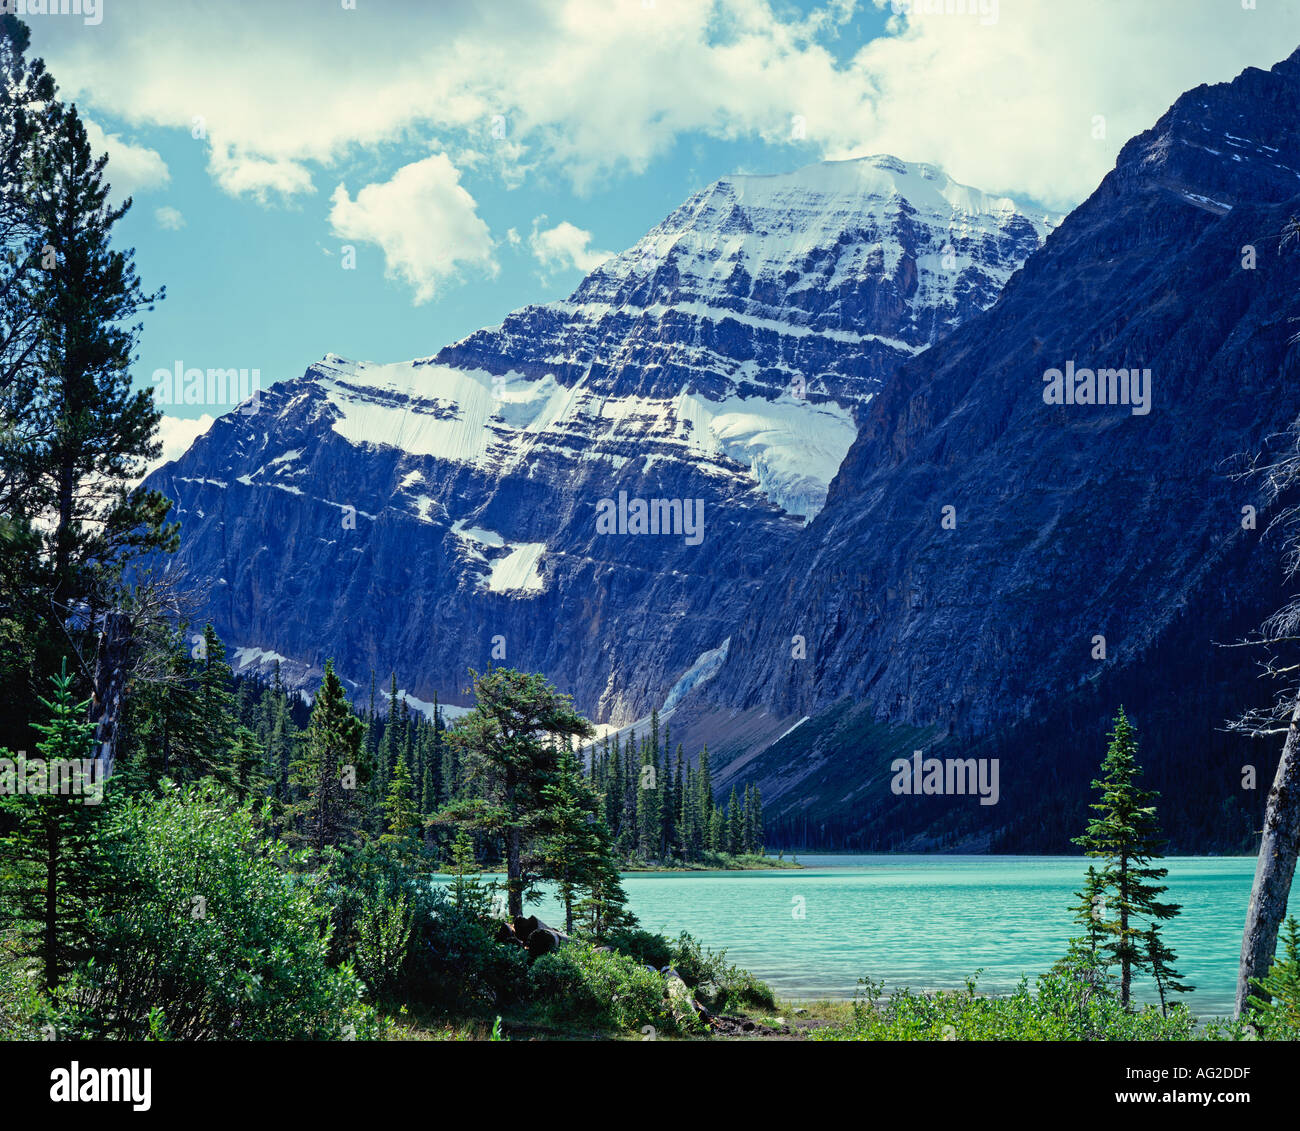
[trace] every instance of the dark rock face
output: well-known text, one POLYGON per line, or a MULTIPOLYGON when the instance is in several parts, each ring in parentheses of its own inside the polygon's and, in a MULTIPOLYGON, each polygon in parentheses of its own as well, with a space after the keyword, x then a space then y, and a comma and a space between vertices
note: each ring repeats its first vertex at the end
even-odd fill
POLYGON ((1260 453, 1300 412, 1296 335, 1300 247, 1280 239, 1288 220, 1300 212, 1300 57, 1299 53, 1267 73, 1251 69, 1230 84, 1192 89, 1150 130, 1126 144, 1114 170, 1011 280, 998 304, 904 366, 873 401, 820 513, 797 541, 787 567, 762 587, 733 633, 726 663, 674 722, 720 736, 737 713, 765 712, 775 735, 805 716, 809 720, 758 758, 732 767, 730 777, 759 780, 776 824, 816 840, 818 824, 857 844, 1007 843, 1042 849, 1029 827, 1066 788, 1086 804, 1087 775, 1104 753, 1104 720, 1124 701, 1149 726, 1154 783, 1173 794, 1170 819, 1189 845, 1200 835, 1235 844, 1213 813, 1254 805, 1264 791, 1241 801, 1241 757, 1218 734, 1228 708, 1265 697, 1248 656, 1218 650, 1278 603, 1278 545, 1261 537, 1269 515, 1243 530, 1243 506, 1261 504, 1259 485, 1229 477, 1236 457, 1260 453), (1003 802, 982 811, 915 804, 890 792, 889 759, 931 742, 948 754, 1002 753, 1003 802), (1150 413, 1124 405, 1045 404, 1045 372, 1071 363, 1077 368, 1150 370, 1150 413), (806 638, 806 659, 791 658, 794 636, 806 638))
POLYGON ((328 657, 355 690, 395 668, 399 685, 419 700, 465 703, 467 671, 493 662, 544 672, 599 721, 629 722, 657 707, 703 654, 724 644, 751 593, 790 552, 857 433, 859 418, 901 364, 994 300, 1017 265, 1038 246, 1049 224, 920 165, 868 158, 816 166, 787 176, 730 178, 693 197, 634 247, 595 270, 566 302, 527 308, 428 359, 397 365, 356 363, 332 356, 263 394, 258 412, 224 416, 179 460, 156 471, 149 481, 176 499, 183 530, 176 566, 211 583, 204 610, 244 667, 282 658, 288 680, 310 687, 328 657), (598 525, 604 499, 616 503, 663 499, 672 534, 606 533, 598 525), (686 530, 702 506, 703 529, 686 530))

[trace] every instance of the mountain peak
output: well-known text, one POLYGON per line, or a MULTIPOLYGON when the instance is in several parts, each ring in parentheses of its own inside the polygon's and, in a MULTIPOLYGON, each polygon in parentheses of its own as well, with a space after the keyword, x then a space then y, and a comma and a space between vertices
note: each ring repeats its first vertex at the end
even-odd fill
POLYGON ((399 660, 398 682, 424 701, 461 702, 464 671, 483 667, 492 638, 506 641, 511 665, 546 673, 600 721, 630 722, 662 703, 688 672, 712 671, 728 611, 784 554, 825 500, 864 411, 904 362, 995 301, 1009 277, 1040 244, 1047 225, 1003 201, 956 184, 935 168, 877 155, 770 176, 725 178, 679 206, 631 249, 595 269, 566 301, 524 308, 430 357, 390 366, 326 355, 298 381, 269 390, 257 418, 227 417, 203 445, 155 473, 154 482, 182 502, 182 563, 221 580, 206 611, 234 651, 292 659, 295 680, 308 681, 331 654, 342 678, 363 684, 371 667, 399 660), (598 503, 653 501, 683 528, 665 538, 601 537, 594 520, 598 503), (356 604, 400 595, 412 604, 409 618, 372 618, 363 637, 356 632, 356 604), (685 531, 686 504, 704 528, 685 531), (302 613, 293 619, 274 613, 292 601, 302 613))
POLYGON ((746 201, 754 205, 767 202, 776 194, 805 192, 824 197, 839 197, 847 200, 904 198, 916 209, 942 211, 944 206, 957 212, 981 215, 1037 214, 1044 211, 1031 203, 1018 201, 1010 197, 988 193, 956 181, 938 166, 922 162, 909 162, 889 154, 872 154, 852 158, 819 162, 784 173, 770 174, 739 173, 722 178, 707 190, 706 194, 723 185, 736 186, 746 201))

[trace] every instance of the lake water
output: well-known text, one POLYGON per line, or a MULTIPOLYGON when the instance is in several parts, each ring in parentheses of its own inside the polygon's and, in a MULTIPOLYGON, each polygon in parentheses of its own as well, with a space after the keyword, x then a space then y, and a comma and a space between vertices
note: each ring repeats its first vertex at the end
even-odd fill
MULTIPOLYGON (((1065 952, 1067 939, 1081 933, 1068 909, 1081 885, 1088 861, 1074 857, 939 856, 806 856, 802 871, 631 873, 623 876, 630 907, 644 927, 673 936, 686 929, 710 949, 727 949, 729 960, 753 971, 786 998, 851 997, 861 976, 919 990, 962 987, 965 978, 981 968, 980 989, 995 993, 1013 990, 1021 975, 1042 973, 1065 952), (792 914, 802 905, 804 918, 792 914)), ((1255 863, 1247 857, 1186 857, 1169 859, 1168 899, 1183 904, 1183 913, 1165 928, 1165 939, 1178 952, 1178 968, 1197 989, 1183 999, 1198 1016, 1224 1015, 1232 1012, 1236 971, 1255 863)), ((547 923, 563 927, 562 911, 550 896, 528 908, 547 923)), ((1134 986, 1142 1000, 1154 1000, 1144 978, 1134 986)))

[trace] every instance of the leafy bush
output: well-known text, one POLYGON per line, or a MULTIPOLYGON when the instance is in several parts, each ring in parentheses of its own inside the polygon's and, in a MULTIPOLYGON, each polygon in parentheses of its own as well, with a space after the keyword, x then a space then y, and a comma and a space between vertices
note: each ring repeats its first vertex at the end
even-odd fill
POLYGON ((33 1040, 41 1038, 40 1023, 44 1007, 34 970, 26 960, 12 952, 10 939, 0 936, 0 1040, 33 1040))
POLYGON ((772 1010, 778 1006, 773 991, 750 972, 727 962, 725 950, 715 952, 703 947, 687 932, 683 932, 672 946, 672 965, 688 985, 699 990, 704 1004, 715 1011, 719 1011, 749 1006, 772 1010))
POLYGON ((1137 1012, 1125 1009, 1105 969, 1083 953, 1076 952, 1039 978, 1033 991, 1025 978, 1010 996, 979 996, 975 977, 968 980, 964 991, 941 991, 928 996, 901 988, 883 999, 883 984, 863 979, 860 997, 854 1002, 853 1019, 847 1025, 819 1030, 810 1035, 818 1040, 963 1040, 972 1041, 1017 1040, 1046 1041, 1113 1040, 1143 1041, 1191 1039, 1195 1019, 1181 1003, 1170 1007, 1167 1018, 1154 1005, 1137 1012))
POLYGON ((372 1036, 375 1016, 359 1000, 364 987, 349 966, 330 967, 328 913, 312 883, 296 882, 286 873, 303 862, 278 842, 262 839, 251 809, 238 805, 209 781, 182 791, 165 781, 158 796, 131 797, 112 813, 100 847, 118 883, 108 903, 91 912, 90 933, 95 957, 78 970, 60 993, 58 1028, 68 1036, 144 1039, 333 1039, 372 1036))
POLYGON ((696 987, 708 983, 720 983, 724 980, 727 969, 725 951, 713 952, 704 947, 687 932, 683 931, 671 947, 671 964, 689 986, 696 987))
POLYGON ((660 969, 673 963, 673 944, 661 934, 637 928, 625 928, 611 934, 608 940, 610 947, 632 958, 637 962, 660 969))
POLYGON ((336 963, 353 962, 374 1000, 444 1012, 478 1011, 516 1000, 523 991, 527 972, 526 954, 519 948, 496 942, 497 923, 485 914, 486 901, 466 898, 457 903, 450 892, 406 871, 400 861, 383 848, 363 848, 334 853, 328 858, 323 886, 334 926, 332 958, 336 963))
POLYGON ((600 1029, 628 1030, 650 1024, 669 1031, 678 1025, 666 1005, 664 976, 641 965, 629 956, 613 951, 599 951, 587 944, 572 942, 537 959, 529 973, 529 989, 532 1000, 556 1021, 584 1023, 600 1029))

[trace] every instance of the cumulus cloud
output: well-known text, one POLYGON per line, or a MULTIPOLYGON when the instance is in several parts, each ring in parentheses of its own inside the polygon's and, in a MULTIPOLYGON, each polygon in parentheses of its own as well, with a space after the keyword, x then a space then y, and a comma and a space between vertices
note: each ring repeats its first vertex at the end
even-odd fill
POLYGON ((475 201, 459 182, 459 174, 444 153, 404 166, 387 182, 365 185, 353 199, 342 183, 333 192, 329 223, 339 238, 376 243, 383 251, 389 276, 402 279, 414 288, 416 305, 431 300, 445 281, 455 278, 465 266, 494 275, 496 266, 489 228, 478 215, 475 201))
POLYGON ((156 150, 125 141, 120 135, 107 133, 99 124, 87 118, 82 119, 90 147, 97 154, 107 153, 108 159, 105 177, 111 186, 113 199, 119 201, 128 196, 165 187, 170 181, 170 172, 164 160, 156 150))
POLYGON ((544 215, 535 219, 529 242, 530 249, 545 272, 576 268, 585 274, 593 270, 615 253, 591 248, 592 234, 567 221, 562 222, 548 229, 541 229, 539 225, 547 219, 544 215))
POLYGON ((186 222, 182 213, 177 209, 171 206, 161 206, 155 210, 154 216, 158 227, 164 230, 174 231, 184 227, 186 222))
POLYGON ((166 463, 179 458, 186 452, 197 438, 207 432, 215 420, 211 414, 204 414, 197 418, 183 418, 166 415, 162 416, 159 425, 158 437, 162 444, 161 454, 147 465, 145 475, 166 463))
POLYGON ((141 5, 130 20, 106 20, 93 37, 53 20, 41 23, 37 42, 66 91, 129 123, 170 126, 190 132, 201 118, 211 174, 226 191, 269 200, 312 193, 321 170, 390 145, 422 141, 462 156, 466 165, 509 186, 535 171, 584 191, 612 174, 641 172, 687 133, 722 139, 761 138, 788 151, 790 167, 807 161, 880 152, 942 164, 955 178, 988 190, 1036 196, 1054 207, 1074 203, 1094 187, 1127 137, 1151 124, 1185 88, 1231 77, 1247 65, 1268 66, 1295 46, 1297 4, 1282 0, 1247 9, 1233 0, 1191 5, 1184 0, 1100 0, 1071 4, 1024 0, 968 0, 950 5, 929 0, 831 0, 807 13, 775 0, 573 0, 525 6, 514 0, 446 0, 428 5, 372 0, 352 11, 334 6, 261 5, 255 37, 222 6, 198 0, 141 5), (866 26, 887 30, 851 55, 844 46, 866 26))
MULTIPOLYGON (((966 0, 965 15, 938 13, 945 5, 913 0, 914 13, 893 18, 890 35, 867 44, 853 59, 851 70, 870 82, 874 114, 869 138, 827 136, 827 157, 851 156, 869 149, 932 161, 963 182, 990 190, 1031 196, 1054 206, 1070 206, 1087 195, 1111 167, 1125 140, 1150 127, 1182 92, 1198 85, 1229 80, 1249 65, 1267 68, 1296 48, 1299 7, 1293 1, 1244 10, 1240 3, 1189 4, 1181 0, 1094 0, 1086 4, 1046 4, 1033 0, 966 0)), ((893 0, 873 0, 877 8, 894 12, 893 0)))

